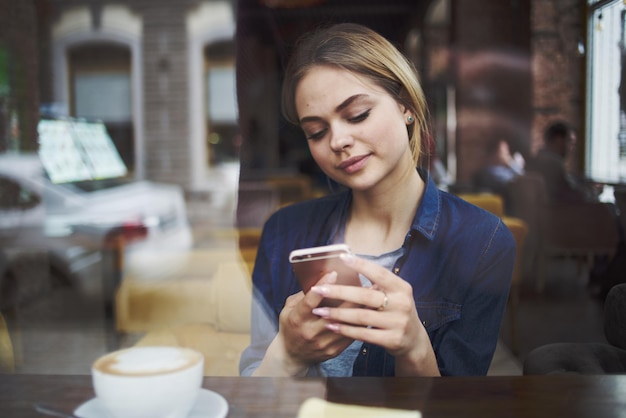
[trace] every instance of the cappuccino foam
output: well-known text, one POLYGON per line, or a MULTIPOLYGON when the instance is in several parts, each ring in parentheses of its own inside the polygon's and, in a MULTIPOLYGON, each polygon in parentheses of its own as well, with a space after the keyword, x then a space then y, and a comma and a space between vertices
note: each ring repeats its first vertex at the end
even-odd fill
POLYGON ((135 347, 128 349, 122 350, 108 354, 97 360, 94 364, 94 368, 104 373, 122 375, 149 375, 169 373, 185 369, 197 363, 201 359, 201 355, 194 351, 182 348, 168 347, 135 347))

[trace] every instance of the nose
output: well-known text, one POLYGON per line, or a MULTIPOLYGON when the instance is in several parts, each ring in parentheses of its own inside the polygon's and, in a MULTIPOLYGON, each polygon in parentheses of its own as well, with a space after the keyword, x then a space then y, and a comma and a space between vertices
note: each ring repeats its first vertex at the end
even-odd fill
POLYGON ((347 127, 337 126, 333 126, 331 132, 330 145, 331 149, 335 152, 340 152, 345 149, 353 145, 354 140, 350 131, 347 127))

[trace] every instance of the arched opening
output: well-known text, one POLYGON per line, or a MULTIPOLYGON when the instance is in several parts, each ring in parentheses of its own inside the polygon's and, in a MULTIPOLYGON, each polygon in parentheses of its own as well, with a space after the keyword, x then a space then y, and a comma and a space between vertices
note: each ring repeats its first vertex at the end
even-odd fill
POLYGON ((135 179, 145 179, 144 121, 141 47, 142 21, 124 6, 106 6, 102 8, 98 28, 94 24, 89 7, 81 7, 64 12, 52 27, 52 50, 54 82, 54 99, 57 109, 64 109, 57 116, 78 116, 104 120, 112 137, 135 179))
POLYGON ((131 50, 125 45, 115 43, 95 42, 76 45, 68 50, 67 55, 69 65, 70 111, 70 116, 92 119, 99 119, 104 122, 109 133, 129 172, 133 172, 135 164, 134 137, 132 123, 131 82, 131 50))

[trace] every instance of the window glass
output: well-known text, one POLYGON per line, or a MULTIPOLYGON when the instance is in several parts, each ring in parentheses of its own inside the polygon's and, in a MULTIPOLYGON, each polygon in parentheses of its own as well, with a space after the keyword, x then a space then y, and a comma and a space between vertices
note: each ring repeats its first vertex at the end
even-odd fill
POLYGON ((236 76, 234 60, 230 48, 233 43, 224 43, 207 47, 205 58, 205 85, 207 136, 207 143, 209 159, 208 164, 211 165, 229 162, 237 161, 239 149, 238 120, 238 110, 236 90, 236 76))
POLYGON ((130 75, 127 73, 107 73, 96 74, 77 74, 75 78, 75 100, 76 116, 91 119, 101 119, 107 122, 123 122, 131 120, 130 75))
POLYGON ((588 25, 588 65, 587 104, 588 131, 586 171, 589 177, 598 181, 617 182, 626 180, 626 87, 624 35, 626 7, 622 0, 602 2, 592 5, 588 25))
POLYGON ((214 122, 227 123, 236 123, 238 115, 236 99, 235 80, 235 70, 233 66, 222 66, 210 68, 207 72, 208 104, 209 119, 214 122))

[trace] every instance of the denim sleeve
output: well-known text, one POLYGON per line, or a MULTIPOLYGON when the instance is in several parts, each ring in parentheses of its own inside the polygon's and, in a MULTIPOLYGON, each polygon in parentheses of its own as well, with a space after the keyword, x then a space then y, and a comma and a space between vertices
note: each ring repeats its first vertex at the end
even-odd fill
POLYGON ((467 291, 461 307, 461 314, 458 320, 451 321, 439 331, 433 331, 434 344, 441 348, 436 353, 441 375, 486 375, 493 357, 498 339, 501 321, 507 303, 515 257, 515 241, 508 229, 501 220, 484 244, 478 261, 475 265, 467 291))
POLYGON ((241 376, 251 376, 260 364, 265 354, 268 347, 276 335, 277 331, 276 323, 269 318, 267 311, 263 306, 262 297, 255 295, 253 298, 251 310, 251 344, 245 349, 240 359, 239 370, 241 376))
POLYGON ((239 367, 240 375, 245 376, 250 376, 260 364, 265 354, 268 347, 277 334, 278 330, 278 316, 269 305, 271 301, 271 269, 268 261, 267 252, 268 241, 267 224, 260 242, 253 272, 253 294, 251 310, 251 343, 244 351, 240 359, 239 367))

